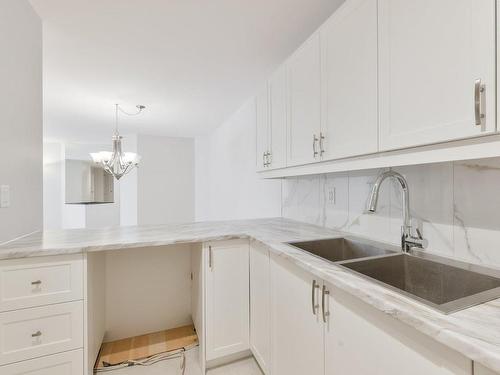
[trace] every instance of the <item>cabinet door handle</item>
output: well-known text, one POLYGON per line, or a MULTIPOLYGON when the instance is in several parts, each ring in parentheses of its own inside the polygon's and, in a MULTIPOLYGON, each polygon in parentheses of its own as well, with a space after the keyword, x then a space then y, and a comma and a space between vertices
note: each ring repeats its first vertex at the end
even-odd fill
POLYGON ((324 145, 324 141, 325 137, 323 133, 321 131, 320 133, 319 143, 320 147, 320 156, 323 156, 324 152, 325 154, 324 145))
POLYGON ((316 144, 318 140, 318 137, 317 139, 316 134, 313 134, 313 141, 312 145, 313 149, 313 158, 316 158, 318 154, 317 150, 316 149, 316 144))
POLYGON ((37 286, 42 284, 42 281, 41 280, 37 280, 30 283, 32 284, 30 285, 37 286))
POLYGON ((484 94, 485 90, 485 86, 482 82, 480 78, 475 81, 474 90, 474 98, 475 120, 475 125, 478 126, 482 125, 482 122, 485 117, 485 115, 482 111, 483 104, 482 102, 482 98, 484 94))
POLYGON ((319 285, 317 284, 316 280, 313 280, 312 283, 312 293, 311 297, 312 307, 312 311, 313 315, 316 315, 316 311, 319 307, 319 306, 316 302, 316 289, 319 289, 319 285))
POLYGON ((272 162, 272 153, 268 151, 267 154, 267 165, 268 167, 271 166, 272 162))
POLYGON ((211 269, 213 268, 212 247, 213 246, 209 246, 209 268, 211 269))
POLYGON ((325 285, 323 285, 322 292, 322 312, 323 322, 326 323, 327 323, 327 318, 330 314, 330 312, 328 311, 326 311, 326 302, 325 304, 326 295, 328 295, 330 294, 329 290, 327 290, 325 285))
POLYGON ((268 166, 266 164, 266 152, 263 152, 263 167, 264 167, 268 166))
POLYGON ((42 332, 40 331, 38 331, 34 333, 30 336, 34 338, 42 336, 42 332))

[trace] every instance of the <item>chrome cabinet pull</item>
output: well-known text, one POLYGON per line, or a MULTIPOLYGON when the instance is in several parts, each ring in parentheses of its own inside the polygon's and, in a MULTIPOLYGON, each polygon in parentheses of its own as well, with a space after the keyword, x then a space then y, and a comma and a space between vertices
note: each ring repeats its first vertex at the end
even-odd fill
POLYGON ((263 152, 263 167, 266 167, 266 152, 263 152))
POLYGON ((313 150, 313 158, 316 158, 318 154, 317 150, 316 149, 316 142, 318 141, 318 137, 317 139, 316 134, 313 134, 313 144, 312 142, 313 150))
POLYGON ((35 286, 36 285, 41 285, 42 283, 42 281, 41 280, 37 280, 32 282, 31 281, 31 285, 35 286))
POLYGON ((328 311, 326 311, 326 302, 325 304, 326 295, 328 295, 330 294, 329 290, 327 290, 325 285, 323 285, 322 292, 322 312, 323 322, 326 323, 327 323, 327 318, 330 314, 330 312, 328 311))
POLYGON ((38 331, 34 333, 30 336, 34 338, 42 336, 42 335, 41 331, 38 331))
POLYGON ((323 133, 321 131, 320 133, 319 143, 320 147, 320 156, 323 156, 324 152, 325 154, 324 145, 324 141, 325 137, 323 133))
POLYGON ((485 90, 485 86, 482 82, 480 78, 475 81, 474 90, 474 97, 475 119, 475 125, 478 126, 482 125, 482 122, 485 117, 485 113, 482 113, 482 109, 483 105, 482 100, 485 90))
POLYGON ((312 294, 311 298, 312 306, 312 311, 313 315, 316 315, 316 311, 319 307, 320 306, 316 303, 316 299, 315 297, 316 293, 316 289, 319 289, 319 285, 317 284, 316 280, 313 280, 312 285, 312 294))
POLYGON ((212 246, 209 246, 209 268, 212 269, 213 269, 213 265, 212 252, 212 246))
POLYGON ((267 165, 268 167, 271 166, 272 162, 272 154, 269 150, 267 153, 267 165))

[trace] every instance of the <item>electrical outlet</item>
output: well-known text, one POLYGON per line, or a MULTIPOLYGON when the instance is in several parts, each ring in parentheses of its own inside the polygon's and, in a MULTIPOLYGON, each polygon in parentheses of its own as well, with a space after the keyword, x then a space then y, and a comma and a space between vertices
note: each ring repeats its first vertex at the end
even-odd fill
POLYGON ((6 208, 10 206, 10 186, 8 185, 1 185, 0 188, 0 208, 6 208))
POLYGON ((332 205, 335 205, 336 203, 336 191, 335 187, 329 187, 328 192, 328 203, 332 205))

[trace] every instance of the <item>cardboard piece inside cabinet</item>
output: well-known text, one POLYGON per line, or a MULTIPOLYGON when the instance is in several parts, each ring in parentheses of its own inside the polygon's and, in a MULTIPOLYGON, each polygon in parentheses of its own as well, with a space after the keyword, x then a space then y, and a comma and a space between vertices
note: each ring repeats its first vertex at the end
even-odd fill
POLYGON ((107 366, 120 364, 132 360, 139 360, 147 358, 157 354, 169 352, 192 346, 198 344, 198 339, 194 325, 190 325, 162 331, 123 339, 111 342, 103 343, 100 350, 94 369, 100 368, 107 366))

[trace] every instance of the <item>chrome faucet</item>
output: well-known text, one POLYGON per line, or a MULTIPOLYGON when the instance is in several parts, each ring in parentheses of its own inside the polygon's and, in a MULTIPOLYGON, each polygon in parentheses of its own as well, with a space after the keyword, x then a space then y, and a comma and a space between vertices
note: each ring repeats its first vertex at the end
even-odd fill
POLYGON ((373 213, 376 212, 380 187, 383 182, 386 178, 392 178, 396 180, 402 188, 403 194, 402 202, 403 214, 403 224, 401 228, 401 245, 402 251, 406 253, 409 252, 412 247, 425 248, 427 247, 427 241, 422 236, 420 230, 416 227, 416 237, 412 233, 409 197, 409 188, 406 179, 399 173, 392 171, 387 171, 379 175, 373 186, 370 196, 368 210, 373 213))

